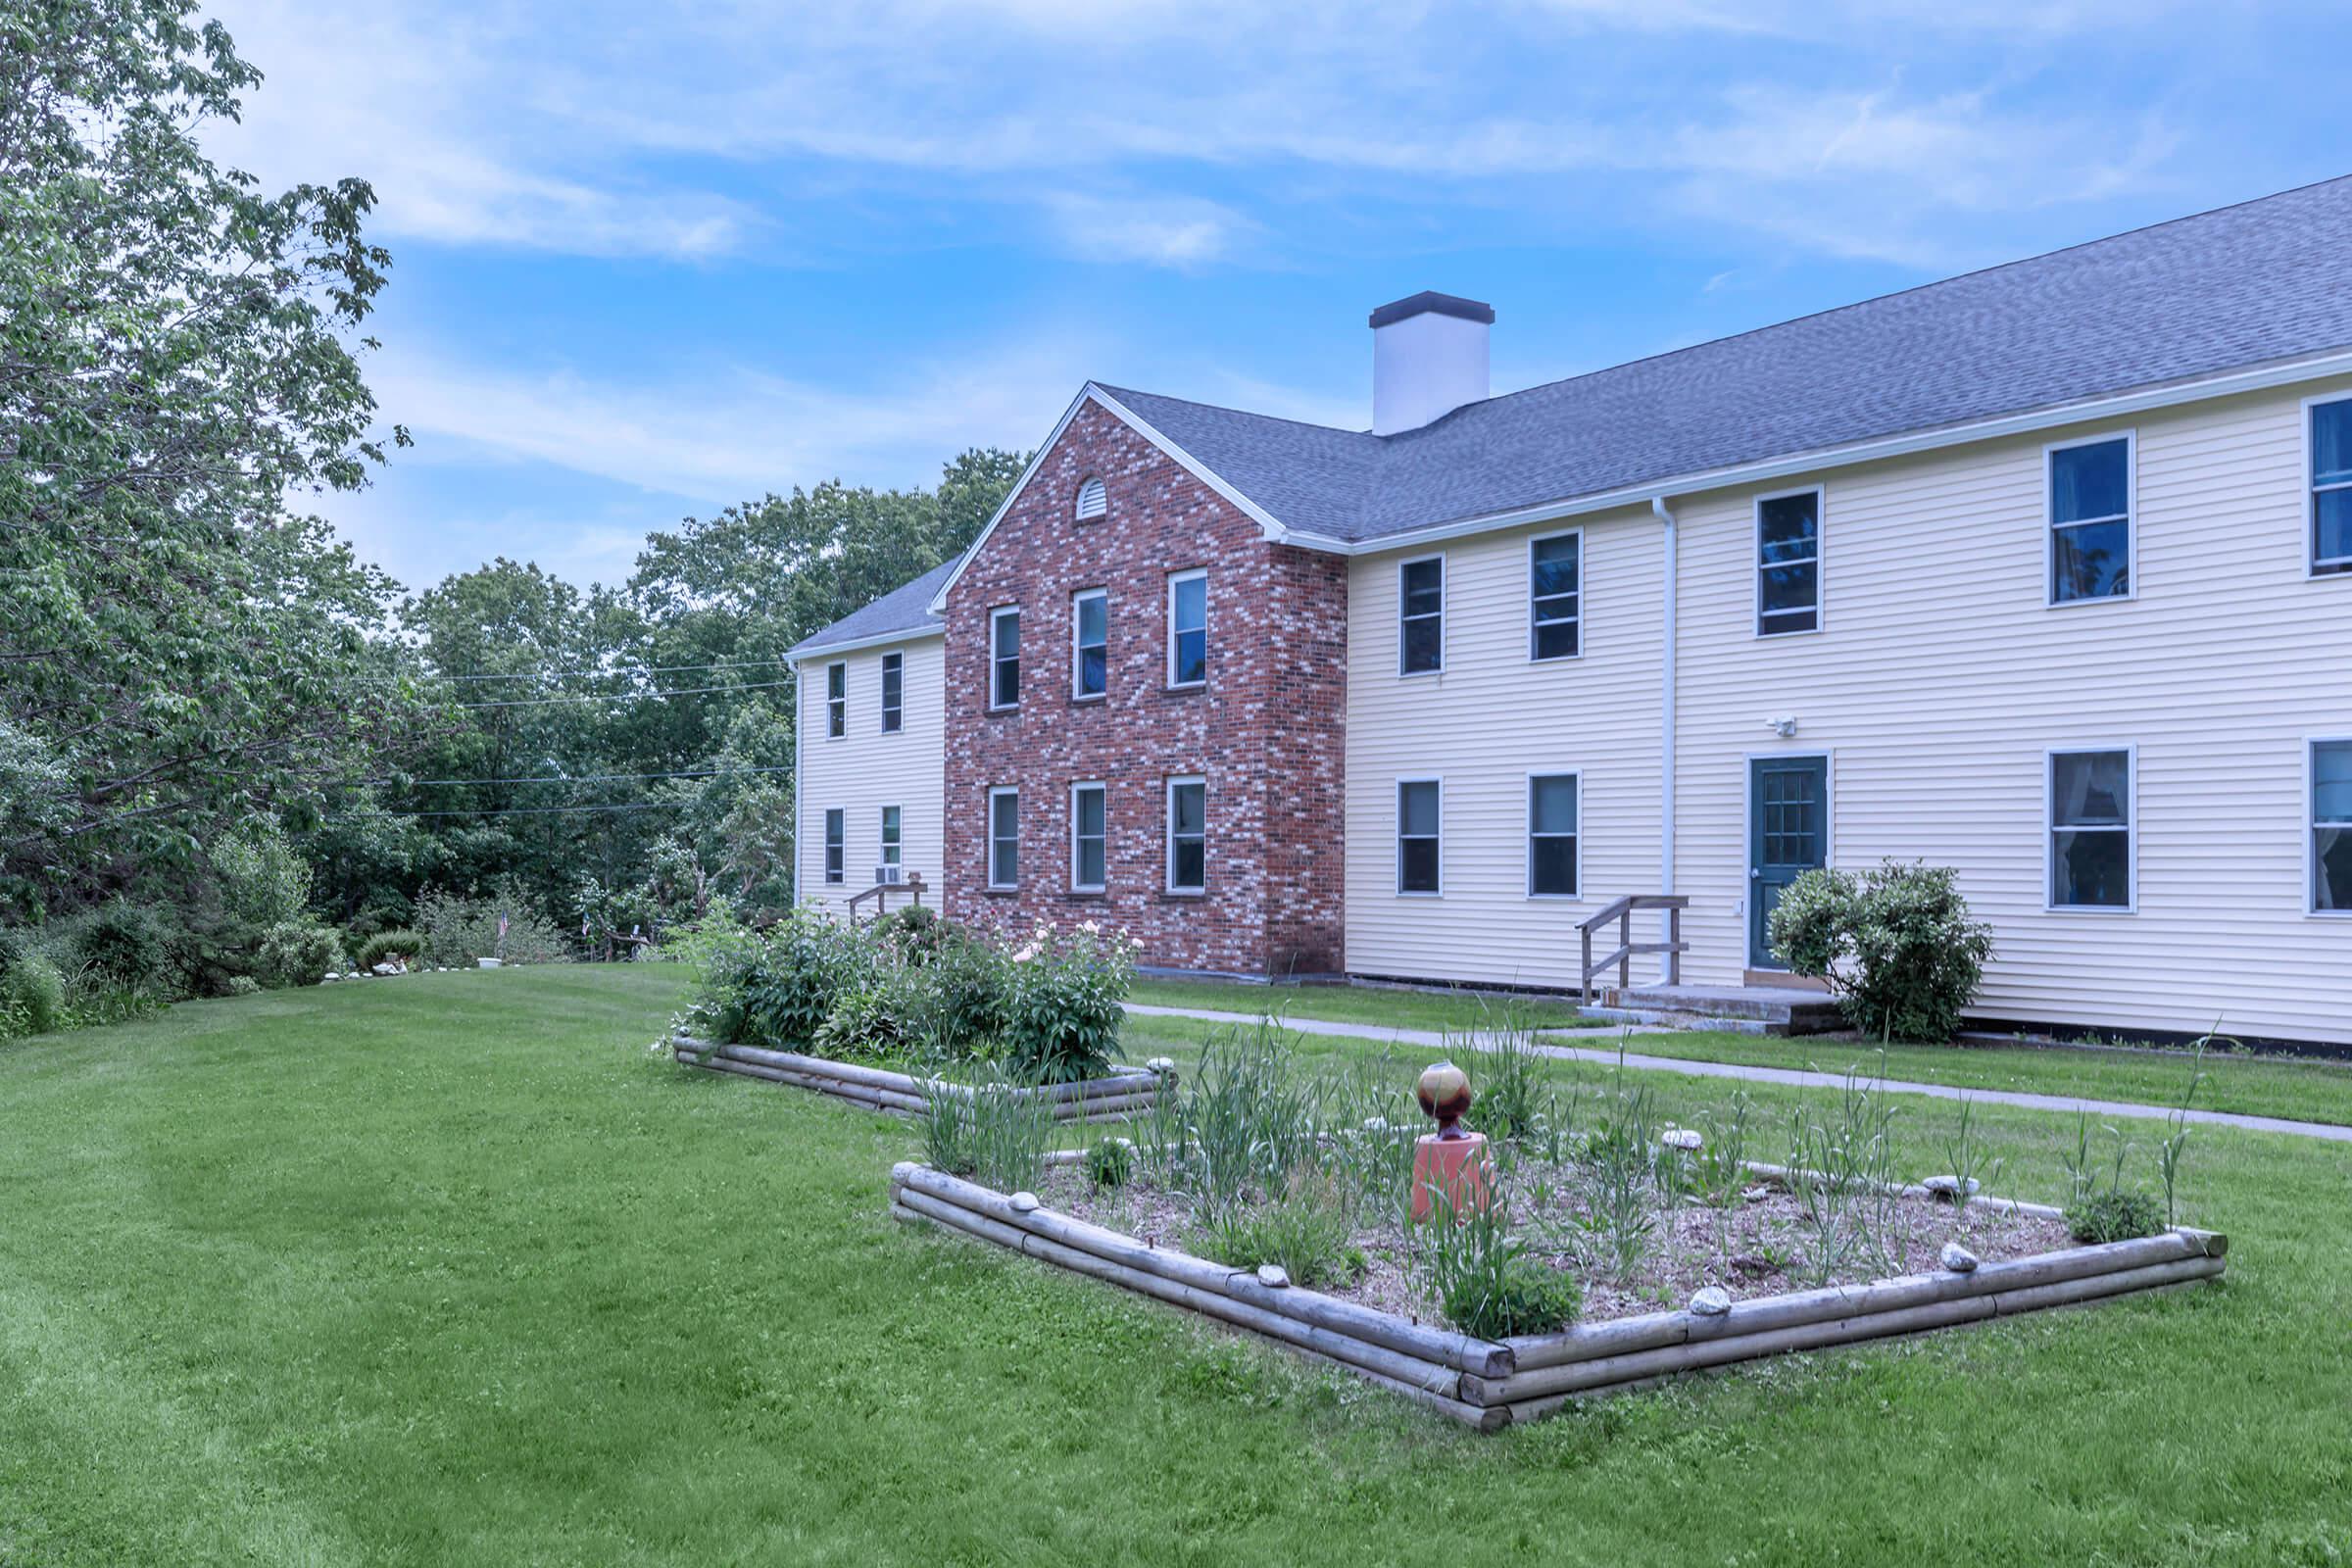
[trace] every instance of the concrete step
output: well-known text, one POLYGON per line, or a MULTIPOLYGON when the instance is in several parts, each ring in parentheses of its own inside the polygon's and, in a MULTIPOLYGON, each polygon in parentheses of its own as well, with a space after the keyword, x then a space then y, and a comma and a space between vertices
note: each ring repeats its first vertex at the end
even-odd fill
POLYGON ((1804 988, 1765 986, 1716 987, 1650 985, 1604 989, 1600 1004, 1609 1010, 1637 1015, 1672 1016, 1677 1022, 1717 1020, 1754 1032, 1799 1035, 1838 1032, 1849 1027, 1834 999, 1824 992, 1804 988))

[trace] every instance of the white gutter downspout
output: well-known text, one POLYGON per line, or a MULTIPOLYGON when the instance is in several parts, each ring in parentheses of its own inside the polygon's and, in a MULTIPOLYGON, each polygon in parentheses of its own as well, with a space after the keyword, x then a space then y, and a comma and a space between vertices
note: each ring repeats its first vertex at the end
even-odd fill
MULTIPOLYGON (((1651 497, 1650 508, 1663 525, 1661 701, 1660 892, 1674 894, 1676 863, 1678 592, 1679 532, 1677 519, 1663 496, 1651 497)), ((1661 910, 1659 942, 1668 941, 1668 915, 1661 910)), ((1662 956, 1659 980, 1665 982, 1673 955, 1662 956)))

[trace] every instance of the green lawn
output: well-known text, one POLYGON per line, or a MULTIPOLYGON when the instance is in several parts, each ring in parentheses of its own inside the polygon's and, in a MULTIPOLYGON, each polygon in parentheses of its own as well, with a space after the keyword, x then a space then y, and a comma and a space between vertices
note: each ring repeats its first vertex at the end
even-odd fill
MULTIPOLYGON (((800 1093, 682 1069, 646 1052, 677 991, 673 972, 653 966, 434 975, 184 1006, 136 1024, 0 1050, 0 1564, 952 1564, 1012 1562, 1763 1564, 2340 1564, 2352 1556, 2352 1371, 2342 1314, 2352 1296, 2352 1162, 2341 1148, 2283 1137, 2201 1132, 2190 1158, 2190 1217, 2233 1233, 2227 1286, 1762 1367, 1603 1402, 1492 1440, 1460 1432, 1378 1392, 1102 1287, 993 1250, 891 1225, 884 1214, 887 1164, 913 1149, 912 1128, 800 1093)), ((2004 1188, 2052 1197, 2063 1118, 1988 1108, 1981 1120, 2013 1161, 2004 1188)), ((1721 1103, 1730 1087, 1658 1075, 1670 1116, 1721 1103)), ((1905 1107, 1920 1165, 1948 1106, 1905 1107)), ((1769 1127, 1791 1094, 1758 1094, 1769 1127)))
POLYGON ((1522 1015, 1547 1027, 1574 1027, 1585 1020, 1573 1004, 1551 999, 1503 997, 1362 986, 1325 985, 1267 985, 1202 980, 1148 978, 1136 981, 1129 1000, 1154 1005, 1257 1014, 1267 1009, 1288 1017, 1382 1026, 1435 1030, 1492 1028, 1506 1016, 1522 1015))

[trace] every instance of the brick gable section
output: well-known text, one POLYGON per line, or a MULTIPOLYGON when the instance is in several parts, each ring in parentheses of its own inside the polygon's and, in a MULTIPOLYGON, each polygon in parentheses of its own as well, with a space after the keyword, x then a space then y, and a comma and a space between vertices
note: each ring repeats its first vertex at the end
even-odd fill
POLYGON ((1347 578, 1345 559, 1266 543, 1257 525, 1116 416, 1086 402, 950 591, 947 607, 946 906, 951 918, 1004 931, 1092 919, 1138 936, 1150 966, 1248 974, 1339 973, 1342 969, 1347 578), (1165 892, 1165 780, 1176 775, 1207 778, 1207 891, 1196 897, 1165 892), (1209 676, 1204 689, 1170 691, 1166 684, 1168 574, 1198 567, 1208 571, 1209 676), (1070 891, 1070 785, 1094 780, 1107 785, 1107 891, 1096 896, 1070 891), (1107 591, 1108 696, 1072 700, 1071 596, 1096 587, 1107 591), (987 796, 993 786, 1020 789, 1020 879, 1012 894, 986 890, 987 796), (988 710, 990 611, 1010 604, 1022 609, 1021 704, 1008 713, 988 710), (1104 518, 1075 522, 1075 496, 1087 477, 1103 479, 1110 503, 1104 518))

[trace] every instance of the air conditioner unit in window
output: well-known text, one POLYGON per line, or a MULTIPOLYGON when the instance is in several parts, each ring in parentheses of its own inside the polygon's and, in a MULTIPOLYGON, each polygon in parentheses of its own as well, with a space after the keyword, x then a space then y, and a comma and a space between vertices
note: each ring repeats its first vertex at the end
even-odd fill
POLYGON ((903 867, 895 864, 876 866, 873 873, 876 885, 900 885, 903 881, 903 867))

